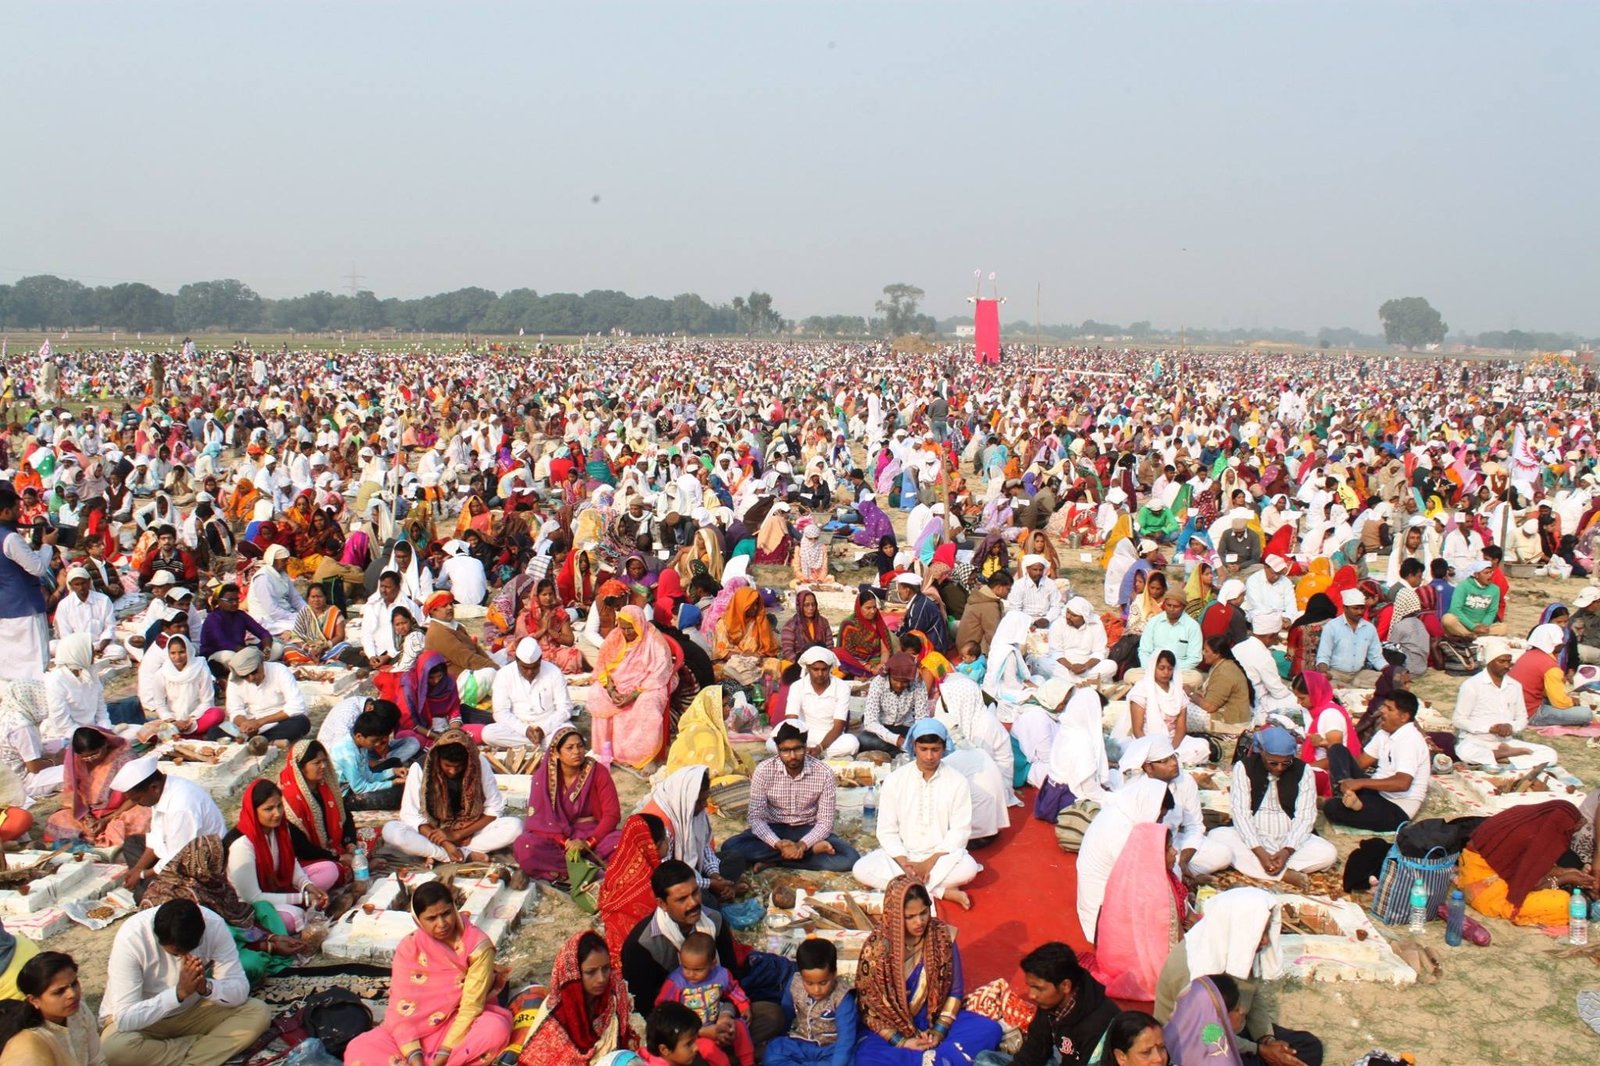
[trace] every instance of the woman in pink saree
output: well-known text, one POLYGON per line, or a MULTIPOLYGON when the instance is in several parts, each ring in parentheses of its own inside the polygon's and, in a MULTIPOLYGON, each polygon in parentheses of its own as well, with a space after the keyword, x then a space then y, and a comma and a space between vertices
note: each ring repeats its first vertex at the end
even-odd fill
POLYGON ((1167 825, 1157 822, 1135 824, 1108 881, 1098 923, 1091 973, 1106 986, 1106 995, 1124 1000, 1153 1001, 1160 972, 1173 946, 1182 938, 1186 894, 1181 882, 1171 875, 1175 857, 1169 849, 1167 825))
POLYGON ((640 769, 652 761, 662 747, 668 702, 677 667, 667 638, 646 621, 642 608, 630 604, 618 610, 616 627, 606 637, 597 656, 597 665, 586 708, 592 717, 596 756, 601 764, 609 766, 614 759, 640 769))
POLYGON ((344 1061, 351 1066, 389 1066, 421 1060, 431 1066, 475 1066, 489 1062, 504 1049, 509 1038, 512 1018, 507 1010, 491 1002, 503 977, 495 972, 495 944, 456 909, 450 889, 435 881, 416 888, 410 903, 417 929, 400 941, 393 957, 389 1006, 382 1025, 355 1038, 347 1047, 344 1061))
POLYGON ((113 733, 93 727, 81 727, 75 731, 64 765, 63 807, 49 817, 46 829, 46 840, 52 844, 80 840, 102 848, 120 847, 128 836, 148 834, 152 809, 134 803, 111 789, 111 782, 122 766, 132 758, 128 741, 113 733))

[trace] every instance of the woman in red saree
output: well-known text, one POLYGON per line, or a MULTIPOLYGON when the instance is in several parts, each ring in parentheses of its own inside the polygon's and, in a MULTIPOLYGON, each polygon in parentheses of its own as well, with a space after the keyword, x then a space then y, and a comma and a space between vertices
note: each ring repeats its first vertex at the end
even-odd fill
POLYGON ((607 866, 597 903, 597 909, 614 963, 619 965, 623 945, 635 925, 655 910, 657 905, 651 885, 651 876, 659 865, 666 842, 665 822, 653 815, 637 814, 628 818, 623 827, 621 838, 607 866))
POLYGON ((881 616, 878 598, 875 594, 863 591, 859 593, 853 615, 840 625, 837 652, 841 667, 848 676, 859 678, 876 676, 893 652, 888 628, 881 616))
POLYGON ((524 636, 531 636, 538 642, 544 659, 552 663, 567 675, 584 672, 586 667, 581 650, 577 647, 572 625, 565 611, 559 606, 555 583, 547 578, 538 582, 535 594, 529 597, 522 613, 517 619, 514 635, 517 640, 524 636))
POLYGON ((53 843, 82 840, 101 848, 120 847, 128 836, 148 834, 152 809, 135 804, 111 788, 111 782, 121 767, 133 757, 127 740, 111 732, 94 727, 80 727, 74 734, 64 762, 63 807, 49 817, 45 832, 47 841, 53 843))
POLYGON ((586 1066, 617 1050, 636 1048, 639 1039, 630 1026, 631 1002, 621 975, 620 965, 607 950, 606 942, 590 929, 572 935, 558 954, 552 970, 549 993, 532 1024, 531 1031, 517 1061, 520 1066, 586 1066))
POLYGON ((470 1066, 488 1062, 506 1046, 511 1030, 511 1013, 491 1002, 503 978, 495 972, 495 944, 456 909, 450 889, 436 881, 420 885, 411 896, 411 912, 417 928, 400 941, 393 956, 389 1006, 381 1025, 355 1038, 347 1047, 344 1061, 351 1066, 389 1066, 421 1060, 433 1066, 470 1066))
POLYGON ((300 740, 292 743, 287 752, 286 765, 279 771, 278 782, 283 795, 285 817, 295 857, 323 889, 351 881, 356 834, 353 820, 343 805, 337 773, 323 746, 317 740, 300 740))
POLYGON ((607 635, 599 651, 587 709, 594 722, 594 738, 599 761, 608 767, 614 758, 634 767, 647 766, 661 748, 664 734, 665 714, 677 666, 668 639, 645 620, 643 609, 629 604, 618 611, 615 628, 607 635))

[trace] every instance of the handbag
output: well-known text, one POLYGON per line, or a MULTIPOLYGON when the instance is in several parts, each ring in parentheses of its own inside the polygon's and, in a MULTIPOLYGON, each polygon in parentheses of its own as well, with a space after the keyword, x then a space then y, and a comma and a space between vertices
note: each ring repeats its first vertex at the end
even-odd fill
MULTIPOLYGON (((1411 912, 1411 895, 1416 879, 1421 878, 1428 896, 1426 913, 1431 919, 1444 903, 1455 881, 1459 854, 1446 851, 1442 846, 1434 846, 1420 857, 1407 857, 1397 842, 1391 845, 1382 865, 1377 885, 1374 889, 1371 907, 1373 915, 1387 924, 1400 925, 1409 921, 1411 912)), ((1405 828, 1406 822, 1397 831, 1397 838, 1405 828)))
POLYGON ((1091 799, 1079 799, 1058 814, 1056 832, 1058 843, 1063 851, 1076 852, 1080 850, 1084 834, 1100 810, 1100 803, 1091 799))
POLYGON ((597 914, 600 885, 599 873, 602 867, 585 857, 585 852, 579 848, 571 848, 566 853, 568 889, 572 902, 587 914, 597 914))

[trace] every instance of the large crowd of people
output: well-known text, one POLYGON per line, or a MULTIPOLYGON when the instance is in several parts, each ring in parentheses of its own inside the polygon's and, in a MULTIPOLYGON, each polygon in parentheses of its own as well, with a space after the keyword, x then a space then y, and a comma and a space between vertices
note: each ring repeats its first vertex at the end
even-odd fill
MULTIPOLYGON (((1558 758, 1528 730, 1589 725, 1600 654, 1600 588, 1586 587, 1524 627, 1507 610, 1530 580, 1564 588, 1593 569, 1600 486, 1593 375, 1581 364, 1332 354, 1058 349, 979 366, 959 350, 899 354, 882 345, 668 340, 552 348, 495 343, 408 352, 42 350, 7 363, 0 457, 0 837, 119 855, 140 910, 117 925, 96 1021, 88 1017, 74 959, 0 932, 0 1063, 219 1064, 259 1042, 272 1014, 251 992, 317 952, 316 920, 377 848, 395 866, 501 862, 562 889, 596 917, 561 946, 531 1027, 516 1023, 496 944, 438 881, 414 889, 382 1020, 343 1052, 355 1064, 788 1064, 896 1066, 1254 1063, 1321 1066, 1322 1041, 1274 1016, 1281 896, 1340 861, 1323 825, 1390 833, 1419 814, 1437 765, 1535 767, 1558 758), (1051 939, 1019 958, 1026 995, 974 989, 955 936, 964 909, 985 905, 975 880, 1015 819, 1035 817, 1074 839, 1076 915, 1087 953, 1051 939), (770 869, 808 871, 865 889, 877 922, 850 971, 831 940, 805 939, 788 956, 747 950, 728 915, 770 869), (277 774, 248 783, 231 820, 205 788, 161 768, 163 747, 184 739, 280 749, 277 774), (756 757, 743 824, 719 844, 709 813, 713 777, 734 733, 756 757), (879 764, 869 832, 846 833, 836 770, 879 764), (1456 677, 1452 729, 1423 730, 1413 681, 1435 670, 1456 677), (532 752, 529 811, 516 817, 496 780, 506 758, 532 752), (302 689, 313 672, 360 672, 360 688, 324 711, 302 689), (1208 830, 1194 771, 1204 765, 1223 782, 1232 817, 1208 830), (618 781, 649 774, 645 801, 626 811, 618 781), (380 811, 375 841, 356 823, 380 811), (1227 871, 1249 883, 1213 891, 1227 871)), ((1600 809, 1593 800, 1523 806, 1485 819, 1461 854, 1470 907, 1523 925, 1564 921, 1572 890, 1600 894, 1592 853, 1600 809)))

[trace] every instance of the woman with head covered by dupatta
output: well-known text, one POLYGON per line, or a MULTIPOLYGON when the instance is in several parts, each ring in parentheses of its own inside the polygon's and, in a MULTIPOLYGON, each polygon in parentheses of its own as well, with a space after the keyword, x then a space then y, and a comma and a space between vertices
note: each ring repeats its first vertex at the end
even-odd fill
POLYGON ((646 621, 642 608, 630 605, 618 610, 616 625, 600 647, 587 709, 594 721, 594 735, 598 761, 607 767, 614 758, 634 767, 645 767, 660 751, 664 737, 665 713, 677 667, 670 640, 646 621))
POLYGON ((933 914, 930 894, 922 884, 903 874, 891 881, 885 889, 882 915, 862 950, 854 982, 865 1032, 856 1049, 857 1066, 966 1066, 980 1053, 996 1048, 1002 1036, 999 1023, 962 1009, 965 988, 960 953, 949 926, 933 914))
POLYGON ((550 738, 544 755, 533 775, 528 817, 522 834, 512 847, 520 867, 531 877, 554 881, 566 877, 566 855, 573 847, 602 862, 610 858, 619 843, 620 806, 610 771, 590 756, 584 736, 571 724, 557 730, 550 738))
POLYGON ((630 1025, 631 1003, 620 969, 598 933, 586 929, 569 938, 555 959, 545 1003, 541 1006, 518 1059, 519 1066, 592 1066, 616 1051, 636 1047, 638 1040, 630 1025))

